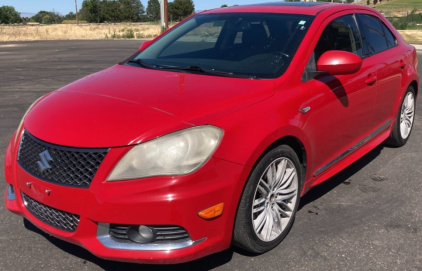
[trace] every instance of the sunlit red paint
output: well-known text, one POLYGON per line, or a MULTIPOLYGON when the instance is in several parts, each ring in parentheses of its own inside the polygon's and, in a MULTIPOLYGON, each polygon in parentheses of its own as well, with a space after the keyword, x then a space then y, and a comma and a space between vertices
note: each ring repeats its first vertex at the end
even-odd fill
MULTIPOLYGON (((25 172, 16 162, 18 147, 12 139, 6 151, 5 162, 5 180, 14 186, 17 200, 5 200, 7 209, 28 219, 38 227, 56 237, 84 247, 99 257, 115 260, 149 263, 175 263, 193 260, 228 248, 231 244, 234 219, 240 195, 251 170, 265 150, 280 140, 300 142, 303 152, 301 159, 306 165, 306 176, 302 194, 335 174, 361 157, 388 137, 392 124, 373 139, 322 172, 316 172, 387 122, 395 118, 404 92, 411 83, 418 87, 415 49, 407 44, 385 19, 372 9, 355 5, 322 5, 306 8, 262 6, 249 6, 212 10, 204 13, 231 12, 261 12, 302 13, 316 16, 287 72, 275 80, 252 80, 150 70, 118 65, 84 78, 55 91, 38 102, 24 120, 24 127, 34 136, 52 144, 88 148, 110 148, 89 189, 70 188, 42 181, 25 172), (165 176, 118 182, 105 182, 116 163, 135 145, 178 130, 208 124, 221 128, 224 132, 223 140, 211 159, 199 170, 186 176, 165 176), (371 14, 379 17, 389 26, 398 39, 398 46, 362 60, 358 65, 354 57, 351 64, 361 66, 355 74, 336 75, 328 82, 313 80, 303 83, 301 77, 311 53, 324 27, 334 18, 356 12, 371 14), (170 251, 125 251, 105 248, 96 238, 97 222, 108 223, 156 225, 171 224, 183 226, 195 241, 206 237, 202 243, 188 248, 170 251), (39 221, 26 210, 20 196, 20 191, 49 206, 81 215, 80 227, 73 233, 63 232, 39 221), (197 215, 199 211, 224 202, 224 210, 221 216, 206 221, 197 215), (305 114, 299 110, 309 106, 311 111, 305 114), (335 96, 332 90, 342 88, 335 96), (404 68, 400 68, 402 62, 409 63, 404 68), (44 190, 52 190, 49 195, 44 190)), ((140 51, 150 44, 144 43, 140 51)), ((331 60, 337 56, 332 52, 331 60)))

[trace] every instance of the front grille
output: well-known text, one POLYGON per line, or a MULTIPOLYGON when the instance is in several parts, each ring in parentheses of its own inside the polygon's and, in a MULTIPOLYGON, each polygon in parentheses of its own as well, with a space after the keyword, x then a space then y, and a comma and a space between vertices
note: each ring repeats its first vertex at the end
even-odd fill
POLYGON ((109 149, 92 149, 70 148, 49 144, 34 137, 25 131, 22 136, 19 149, 18 160, 19 165, 29 173, 34 176, 43 180, 51 182, 70 186, 88 188, 97 171, 109 149))
POLYGON ((41 203, 22 193, 22 197, 25 205, 28 211, 34 216, 43 222, 51 226, 64 231, 73 232, 75 231, 78 225, 80 216, 78 215, 62 211, 48 206, 41 203))
MULTIPOLYGON (((191 240, 189 235, 187 231, 183 228, 179 226, 147 226, 151 228, 154 234, 154 240, 150 243, 166 243, 181 242, 191 240)), ((130 227, 137 227, 132 225, 124 225, 110 224, 109 234, 115 241, 120 242, 132 242, 127 235, 127 232, 130 227)))

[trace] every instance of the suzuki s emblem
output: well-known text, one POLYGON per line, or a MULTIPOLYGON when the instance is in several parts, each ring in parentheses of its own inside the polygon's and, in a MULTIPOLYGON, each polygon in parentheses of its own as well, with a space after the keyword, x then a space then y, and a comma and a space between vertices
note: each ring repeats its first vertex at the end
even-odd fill
POLYGON ((48 162, 53 161, 53 160, 48 150, 45 150, 45 151, 39 154, 41 161, 37 161, 38 167, 39 165, 40 173, 43 173, 46 169, 50 169, 51 167, 48 162))

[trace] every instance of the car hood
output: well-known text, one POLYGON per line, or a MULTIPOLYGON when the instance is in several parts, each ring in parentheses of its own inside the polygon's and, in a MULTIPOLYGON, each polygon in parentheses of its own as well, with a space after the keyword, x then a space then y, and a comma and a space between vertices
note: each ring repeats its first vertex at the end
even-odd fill
POLYGON ((25 119, 25 127, 31 134, 40 139, 57 145, 84 147, 112 147, 136 144, 169 133, 182 129, 198 125, 203 125, 252 104, 270 97, 274 94, 274 80, 252 80, 153 70, 120 65, 116 65, 110 68, 74 82, 46 96, 30 111, 25 119))

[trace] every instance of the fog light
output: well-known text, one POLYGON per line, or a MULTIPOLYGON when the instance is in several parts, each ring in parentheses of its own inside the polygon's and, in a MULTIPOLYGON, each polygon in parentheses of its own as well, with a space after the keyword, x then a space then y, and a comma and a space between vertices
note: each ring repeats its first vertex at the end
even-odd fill
POLYGON ((128 227, 127 234, 128 238, 132 241, 138 243, 150 243, 154 238, 154 233, 152 229, 146 226, 142 225, 140 226, 133 226, 129 228, 128 227))
POLYGON ((151 229, 149 227, 141 225, 138 230, 139 233, 143 238, 148 239, 152 239, 153 235, 153 233, 151 229))

